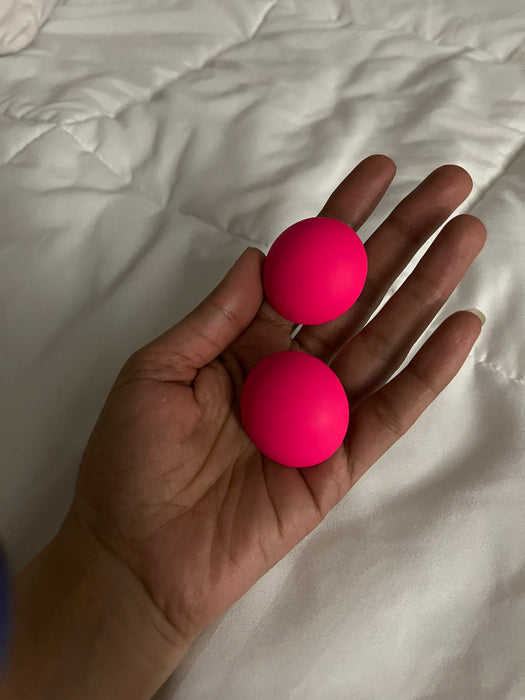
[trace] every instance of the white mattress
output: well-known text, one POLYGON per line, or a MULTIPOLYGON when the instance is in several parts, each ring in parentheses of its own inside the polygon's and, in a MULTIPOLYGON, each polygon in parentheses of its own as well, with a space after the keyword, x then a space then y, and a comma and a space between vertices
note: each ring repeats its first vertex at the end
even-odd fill
POLYGON ((468 211, 482 219, 489 233, 485 249, 416 347, 454 310, 477 306, 488 315, 482 334, 457 377, 404 438, 392 448, 313 532, 200 638, 157 698, 184 700, 523 700, 525 696, 525 359, 523 297, 525 278, 525 8, 523 0, 432 0, 250 0, 71 0, 57 7, 34 43, 23 52, 0 59, 0 265, 1 361, 0 529, 15 567, 21 567, 54 533, 69 505, 79 457, 116 372, 131 352, 182 317, 210 290, 249 242, 266 250, 281 230, 295 220, 316 214, 333 188, 363 157, 380 151, 395 159, 399 171, 384 201, 360 232, 364 240, 400 198, 435 167, 452 161, 468 169, 475 189, 457 213, 468 211))

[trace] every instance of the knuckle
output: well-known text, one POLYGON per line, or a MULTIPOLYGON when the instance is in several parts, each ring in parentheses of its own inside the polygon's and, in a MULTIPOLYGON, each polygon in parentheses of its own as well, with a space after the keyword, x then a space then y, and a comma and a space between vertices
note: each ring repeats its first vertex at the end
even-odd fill
POLYGON ((120 374, 128 380, 142 378, 148 375, 155 366, 156 364, 151 352, 146 348, 141 348, 130 355, 122 367, 120 374))
POLYGON ((434 279, 421 270, 416 270, 408 279, 404 285, 408 294, 412 297, 418 306, 423 306, 429 308, 439 308, 444 304, 447 298, 447 294, 442 287, 442 281, 434 279))
POLYGON ((420 232, 418 228, 410 220, 405 214, 401 205, 399 208, 395 208, 391 213, 389 217, 390 224, 401 234, 409 240, 413 244, 417 244, 418 235, 420 232))
POLYGON ((378 421, 384 427, 397 438, 401 437, 405 433, 408 428, 398 410, 385 393, 380 391, 376 394, 372 403, 373 410, 378 421))
POLYGON ((175 379, 188 368, 188 362, 179 354, 171 353, 168 357, 164 351, 160 351, 150 346, 146 346, 134 352, 125 362, 120 373, 120 377, 126 381, 150 380, 161 381, 172 381, 175 379))
POLYGON ((440 392, 440 387, 425 373, 421 371, 417 364, 414 364, 409 368, 411 373, 421 385, 422 389, 422 394, 430 394, 432 400, 436 398, 440 392))
POLYGON ((392 348, 390 340, 377 330, 373 321, 370 321, 360 332, 359 337, 366 345, 370 353, 382 363, 386 363, 390 362, 392 354, 392 348))
POLYGON ((212 298, 210 302, 226 320, 230 323, 237 329, 242 329, 245 325, 245 324, 237 312, 234 308, 225 304, 219 304, 216 300, 212 298))

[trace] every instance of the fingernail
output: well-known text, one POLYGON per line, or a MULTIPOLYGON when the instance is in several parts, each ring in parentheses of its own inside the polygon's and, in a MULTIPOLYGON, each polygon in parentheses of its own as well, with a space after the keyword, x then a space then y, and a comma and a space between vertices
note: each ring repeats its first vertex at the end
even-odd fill
POLYGON ((482 311, 476 308, 470 308, 465 310, 471 313, 472 313, 477 316, 480 320, 483 326, 486 320, 486 318, 482 311))

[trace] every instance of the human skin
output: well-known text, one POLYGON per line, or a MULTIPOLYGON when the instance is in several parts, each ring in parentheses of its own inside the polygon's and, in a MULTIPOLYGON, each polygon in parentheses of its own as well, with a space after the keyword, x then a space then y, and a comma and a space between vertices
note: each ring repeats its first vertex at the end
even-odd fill
MULTIPOLYGON (((434 171, 400 202, 366 241, 368 276, 362 295, 348 312, 329 324, 303 327, 292 340, 293 325, 278 315, 264 299, 262 276, 265 254, 248 247, 216 289, 184 319, 126 361, 110 392, 83 455, 72 503, 60 530, 43 551, 15 578, 15 627, 10 664, 0 696, 6 699, 101 700, 150 698, 179 663, 195 639, 322 521, 357 481, 406 432, 460 370, 480 332, 482 322, 470 311, 454 312, 443 321, 400 373, 391 378, 463 277, 487 240, 484 226, 475 216, 458 215, 445 225, 412 272, 373 319, 369 320, 394 282, 419 249, 467 197, 473 187, 469 174, 457 165, 444 165, 434 171), (304 469, 286 468, 264 457, 248 439, 240 421, 239 396, 247 372, 267 354, 292 349, 310 353, 329 363, 345 387, 351 408, 348 432, 340 449, 325 463, 304 469)), ((395 175, 396 167, 386 155, 372 155, 361 162, 335 190, 319 214, 342 220, 357 231, 376 207, 395 175)))

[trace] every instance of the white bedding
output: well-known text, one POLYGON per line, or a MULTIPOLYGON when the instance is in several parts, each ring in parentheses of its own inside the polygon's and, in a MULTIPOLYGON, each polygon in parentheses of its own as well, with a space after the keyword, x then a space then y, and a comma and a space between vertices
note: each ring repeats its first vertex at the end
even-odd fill
POLYGON ((58 0, 0 0, 0 56, 22 50, 33 41, 39 29, 49 16, 53 8, 58 0))
POLYGON ((334 186, 367 154, 383 152, 397 161, 398 174, 379 208, 360 232, 364 240, 403 195, 440 163, 455 162, 471 172, 475 190, 457 213, 468 211, 482 219, 489 233, 485 249, 416 347, 454 310, 478 306, 488 317, 480 337, 457 377, 405 437, 379 461, 323 523, 200 638, 158 697, 163 700, 519 700, 525 699, 525 326, 523 308, 525 273, 525 6, 523 0, 393 0, 70 0, 56 8, 34 43, 21 53, 0 58, 0 270, 1 358, 0 529, 15 568, 22 566, 53 535, 69 504, 81 451, 116 373, 128 354, 186 314, 214 285, 249 242, 266 250, 284 226, 317 212, 334 186))

